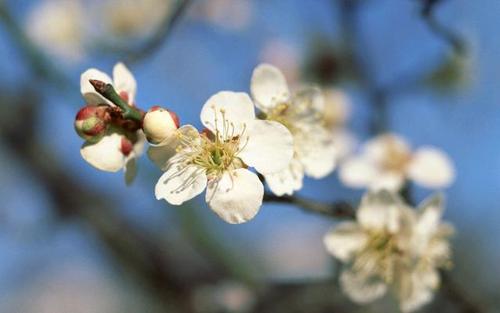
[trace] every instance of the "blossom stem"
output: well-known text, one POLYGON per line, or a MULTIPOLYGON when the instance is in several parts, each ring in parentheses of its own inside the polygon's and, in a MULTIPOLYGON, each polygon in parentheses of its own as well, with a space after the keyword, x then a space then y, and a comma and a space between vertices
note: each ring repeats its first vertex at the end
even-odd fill
POLYGON ((141 122, 144 114, 139 110, 131 106, 124 100, 120 96, 116 91, 113 86, 102 81, 98 80, 91 79, 89 81, 98 93, 104 97, 109 100, 121 109, 122 111, 123 118, 136 121, 141 122))
POLYGON ((279 197, 271 194, 264 194, 264 202, 277 203, 287 203, 296 205, 304 210, 309 212, 316 213, 336 218, 355 219, 355 210, 352 205, 344 201, 340 201, 331 203, 324 203, 308 199, 295 196, 283 196, 279 197))

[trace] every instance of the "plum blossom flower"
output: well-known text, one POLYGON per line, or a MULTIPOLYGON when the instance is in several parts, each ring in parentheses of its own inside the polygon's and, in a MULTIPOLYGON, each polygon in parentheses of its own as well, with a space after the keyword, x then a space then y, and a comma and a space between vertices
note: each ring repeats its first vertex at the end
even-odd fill
MULTIPOLYGON (((82 146, 80 151, 83 159, 96 168, 103 171, 114 172, 124 169, 126 182, 130 183, 136 175, 136 160, 143 152, 145 140, 142 130, 131 131, 111 125, 105 135, 97 142, 86 141, 82 146)), ((94 87, 89 83, 89 79, 95 79, 112 84, 121 97, 131 105, 133 105, 136 93, 136 82, 133 76, 123 63, 117 63, 113 69, 113 80, 106 74, 96 69, 92 68, 84 72, 81 76, 81 92, 88 106, 96 106, 104 104, 111 106, 116 106, 95 91, 94 87)))
POLYGON ((343 222, 326 234, 324 241, 327 250, 345 265, 340 280, 342 290, 354 301, 360 303, 368 303, 381 297, 390 289, 396 294, 403 312, 414 311, 432 300, 434 291, 438 288, 440 279, 437 269, 449 267, 451 254, 448 239, 453 234, 453 227, 440 221, 443 210, 442 198, 436 195, 415 210, 407 206, 397 195, 384 191, 365 194, 358 211, 355 222, 343 222))
POLYGON ((386 189, 394 191, 401 189, 407 178, 424 187, 431 188, 445 188, 453 182, 455 175, 452 162, 446 154, 437 148, 428 146, 421 147, 412 152, 407 142, 402 138, 393 134, 382 134, 365 143, 360 154, 347 159, 341 167, 339 173, 340 179, 345 185, 356 188, 366 187, 373 190, 386 189))
POLYGON ((257 213, 262 203, 264 190, 261 182, 256 174, 247 169, 251 167, 263 175, 280 171, 289 165, 293 154, 293 139, 286 127, 276 122, 255 119, 254 105, 247 93, 222 91, 210 97, 204 105, 200 115, 201 120, 206 129, 201 135, 193 126, 187 125, 180 127, 177 132, 179 144, 174 155, 166 162, 165 171, 156 185, 155 192, 157 199, 164 199, 171 204, 178 205, 196 196, 206 189, 206 201, 214 212, 228 223, 243 223, 253 218, 257 213))
POLYGON ((94 10, 96 16, 99 16, 108 39, 123 40, 137 39, 149 36, 160 26, 164 19, 170 15, 175 4, 175 1, 169 0, 143 0, 141 1, 131 0, 111 1, 100 1, 96 3, 94 10))
POLYGON ((81 2, 77 0, 45 0, 37 3, 29 14, 26 23, 26 30, 29 37, 38 45, 50 54, 63 58, 68 61, 77 61, 85 55, 83 43, 85 36, 85 13, 81 2))
POLYGON ((291 94, 284 76, 278 68, 268 64, 261 64, 253 72, 251 83, 251 91, 257 107, 263 112, 266 120, 279 122, 288 128, 293 135, 294 145, 294 157, 289 166, 280 172, 264 175, 267 182, 272 192, 279 196, 286 194, 290 195, 302 187, 302 181, 305 174, 314 178, 321 178, 332 172, 335 166, 336 153, 332 133, 323 126, 321 120, 324 108, 324 100, 321 91, 315 88, 307 88, 291 94))

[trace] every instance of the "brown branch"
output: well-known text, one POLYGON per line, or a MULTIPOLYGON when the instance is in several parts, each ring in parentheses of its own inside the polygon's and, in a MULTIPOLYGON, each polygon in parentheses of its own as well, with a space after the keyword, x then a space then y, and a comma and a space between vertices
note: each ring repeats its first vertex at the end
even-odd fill
POLYGON ((486 312, 486 309, 474 302, 469 297, 452 279, 449 273, 442 271, 441 274, 442 280, 442 284, 441 291, 446 297, 448 299, 458 307, 460 313, 481 313, 486 312))
POLYGON ((309 213, 314 213, 336 218, 355 219, 355 209, 348 203, 344 201, 340 201, 332 203, 325 203, 303 198, 296 196, 283 196, 279 197, 272 194, 265 194, 263 202, 274 203, 282 203, 291 204, 296 206, 300 208, 309 213))

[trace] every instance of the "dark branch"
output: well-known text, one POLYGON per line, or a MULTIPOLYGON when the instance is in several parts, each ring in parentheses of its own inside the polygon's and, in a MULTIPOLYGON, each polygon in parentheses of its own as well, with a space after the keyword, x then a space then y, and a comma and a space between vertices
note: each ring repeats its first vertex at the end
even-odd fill
POLYGON ((484 308, 479 305, 471 300, 468 296, 451 278, 449 273, 442 271, 441 275, 442 279, 442 285, 441 289, 448 299, 458 307, 460 313, 478 313, 487 312, 484 308))
POLYGON ((264 194, 264 202, 273 203, 285 203, 294 205, 306 211, 306 212, 315 213, 331 217, 351 219, 355 218, 355 210, 349 203, 342 201, 331 203, 325 203, 303 198, 295 196, 284 196, 280 197, 270 194, 264 194))
POLYGON ((436 6, 442 0, 427 0, 423 2, 421 13, 422 17, 427 24, 430 29, 435 35, 443 40, 450 45, 453 49, 455 53, 462 56, 466 55, 466 46, 465 41, 460 35, 438 21, 434 14, 436 6))

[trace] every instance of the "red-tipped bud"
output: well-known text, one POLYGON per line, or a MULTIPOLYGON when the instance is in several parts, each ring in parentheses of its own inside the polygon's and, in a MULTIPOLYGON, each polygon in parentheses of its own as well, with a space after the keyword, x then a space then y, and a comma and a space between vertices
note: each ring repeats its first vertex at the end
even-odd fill
POLYGON ((127 156, 132 152, 133 148, 133 144, 129 139, 124 136, 123 138, 122 136, 120 150, 123 154, 123 155, 127 156))
POLYGON ((143 121, 143 130, 149 142, 153 144, 158 144, 166 140, 175 133, 175 132, 179 127, 179 120, 176 114, 164 108, 157 106, 153 106, 145 115, 143 121))
POLYGON ((106 132, 108 125, 105 119, 105 114, 106 106, 85 106, 77 113, 74 126, 77 133, 80 137, 90 142, 97 142, 103 137, 106 132))

